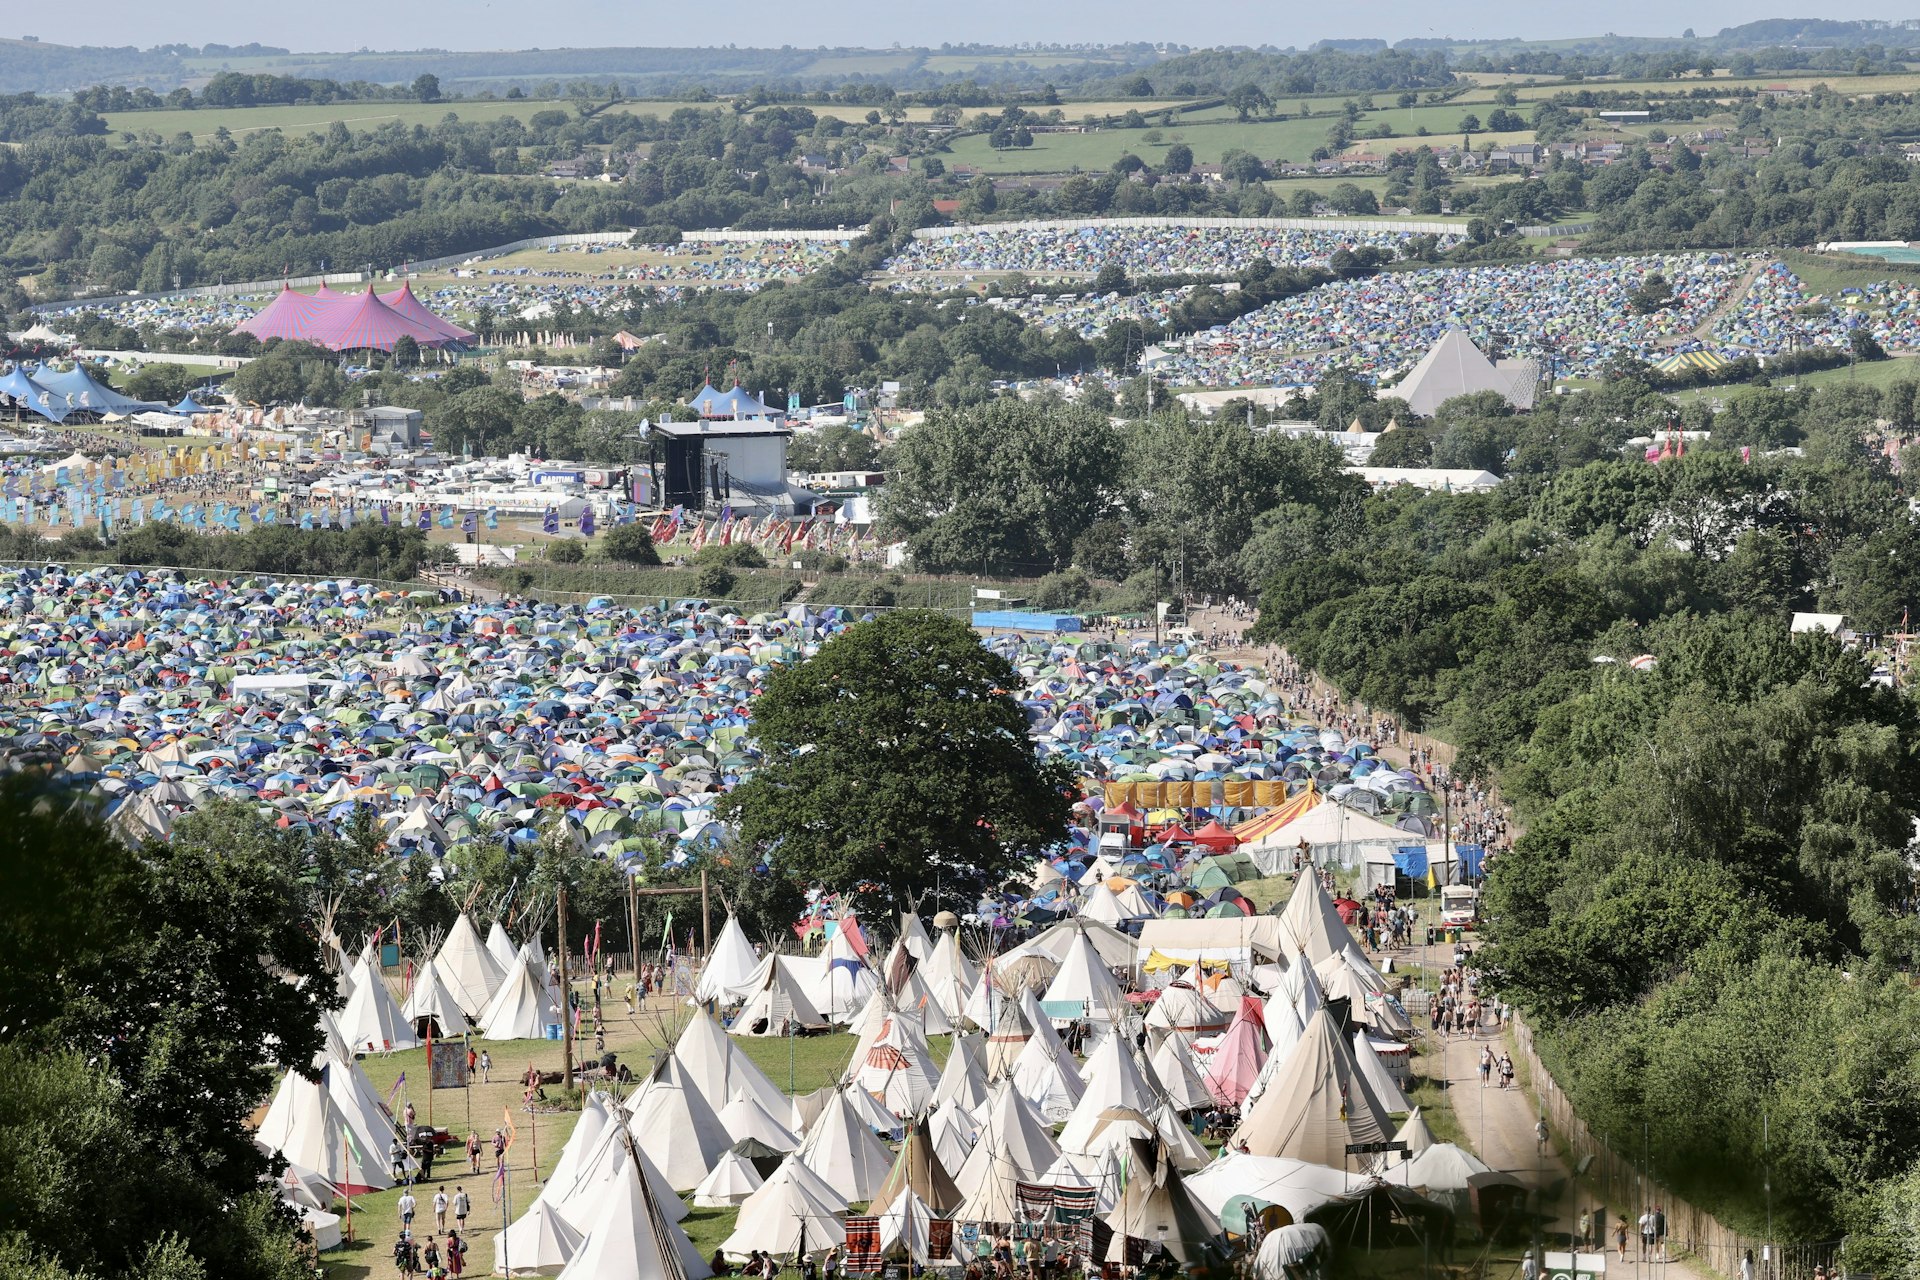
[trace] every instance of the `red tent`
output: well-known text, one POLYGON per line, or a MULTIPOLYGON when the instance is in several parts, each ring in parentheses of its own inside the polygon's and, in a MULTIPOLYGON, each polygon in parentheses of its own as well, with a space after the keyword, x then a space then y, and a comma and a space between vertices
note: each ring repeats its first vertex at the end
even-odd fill
POLYGON ((412 294, 409 283, 403 282, 401 289, 392 294, 384 295, 380 301, 397 314, 443 336, 450 341, 464 345, 470 343, 476 335, 455 325, 432 312, 412 294))
POLYGON ((1209 822, 1191 837, 1193 842, 1216 852, 1226 852, 1236 848, 1240 842, 1238 837, 1216 819, 1209 822))
POLYGON ((1195 837, 1176 822, 1165 827, 1158 833, 1158 837, 1161 841, 1171 843, 1184 843, 1193 841, 1195 837))

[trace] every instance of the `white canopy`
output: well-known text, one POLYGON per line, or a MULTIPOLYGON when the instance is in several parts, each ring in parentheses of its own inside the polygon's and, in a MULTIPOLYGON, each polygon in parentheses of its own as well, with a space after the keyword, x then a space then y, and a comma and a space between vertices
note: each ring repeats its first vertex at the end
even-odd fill
POLYGON ((483 1037, 492 1040, 538 1039, 544 1035, 544 1027, 561 1023, 560 1012, 546 986, 535 975, 531 958, 527 952, 515 956, 515 961, 479 1019, 483 1037))
POLYGON ((463 1012, 473 1019, 486 1009, 493 995, 504 980, 509 965, 503 965, 481 940, 468 914, 462 911, 448 933, 435 959, 435 967, 463 1012))
POLYGON ((413 988, 402 1008, 402 1015, 410 1025, 416 1025, 419 1019, 431 1017, 440 1037, 461 1036, 469 1030, 469 1025, 457 1000, 442 981, 436 961, 429 959, 423 963, 415 975, 413 988))
POLYGON ((585 1239, 557 1210, 543 1200, 537 1199, 522 1216, 503 1231, 496 1233, 494 1241, 495 1262, 493 1270, 495 1275, 515 1275, 554 1270, 564 1267, 579 1249, 585 1239))
POLYGON ((701 1003, 731 1004, 740 997, 735 990, 745 987, 758 967, 760 960, 735 917, 729 915, 696 984, 693 999, 701 1003))
POLYGON ((356 966, 353 992, 338 1019, 341 1032, 357 1053, 382 1053, 415 1048, 422 1044, 410 1023, 388 989, 376 963, 362 963, 356 966))

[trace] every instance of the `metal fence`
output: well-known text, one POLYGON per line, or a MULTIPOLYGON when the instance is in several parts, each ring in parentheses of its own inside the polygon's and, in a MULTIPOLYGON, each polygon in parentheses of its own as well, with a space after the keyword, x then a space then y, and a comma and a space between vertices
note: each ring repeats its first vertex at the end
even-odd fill
POLYGON ((1571 1100, 1539 1058, 1531 1029, 1516 1016, 1514 1023, 1515 1056, 1529 1073, 1534 1091, 1550 1129, 1558 1135, 1569 1162, 1585 1182, 1574 1212, 1605 1210, 1601 1228, 1604 1244, 1612 1244, 1611 1223, 1623 1216, 1629 1223, 1630 1247, 1639 1254, 1637 1219, 1655 1205, 1666 1215, 1668 1256, 1689 1255, 1722 1276, 1739 1277, 1742 1259, 1751 1251, 1756 1280, 1811 1280, 1817 1267, 1835 1274, 1844 1249, 1844 1240, 1779 1244, 1740 1232, 1661 1185, 1651 1174, 1645 1153, 1639 1161, 1618 1152, 1603 1135, 1595 1134, 1574 1110, 1571 1100))
POLYGON ((1129 217, 1102 219, 1035 220, 918 228, 911 233, 917 239, 938 239, 984 232, 1037 231, 1072 231, 1119 227, 1189 229, 1305 230, 1463 235, 1466 229, 1463 223, 1431 222, 1396 219, 1324 218, 1129 217))

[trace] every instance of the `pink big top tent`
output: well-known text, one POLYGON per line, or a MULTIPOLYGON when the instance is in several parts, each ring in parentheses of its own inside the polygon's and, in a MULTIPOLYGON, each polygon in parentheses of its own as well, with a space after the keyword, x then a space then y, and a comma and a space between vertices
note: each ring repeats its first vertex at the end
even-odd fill
POLYGON ((392 351, 400 336, 410 336, 421 348, 468 344, 476 336, 436 316, 415 298, 405 285, 388 300, 376 295, 370 286, 364 293, 340 294, 323 285, 311 296, 286 288, 264 309, 235 329, 265 341, 274 338, 312 342, 335 351, 364 350, 392 351))
POLYGON ((403 282, 399 291, 381 296, 381 301, 393 312, 456 343, 469 344, 476 335, 455 325, 432 312, 411 292, 410 283, 403 282))
POLYGON ((281 292, 262 310, 236 327, 236 331, 248 333, 263 341, 273 338, 298 338, 306 336, 319 324, 328 300, 299 293, 283 285, 281 292))

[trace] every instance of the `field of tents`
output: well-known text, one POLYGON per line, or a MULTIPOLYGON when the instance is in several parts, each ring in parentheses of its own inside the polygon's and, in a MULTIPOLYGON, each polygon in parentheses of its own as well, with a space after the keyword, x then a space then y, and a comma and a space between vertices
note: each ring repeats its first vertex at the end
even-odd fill
POLYGON ((1062 1261, 1167 1255, 1181 1266, 1206 1268, 1257 1254, 1256 1273, 1276 1277, 1363 1248, 1447 1248, 1515 1227, 1524 1217, 1520 1184, 1435 1135, 1411 1101, 1415 1033, 1396 980, 1367 957, 1318 877, 1306 875, 1269 914, 1145 921, 1136 933, 1072 914, 991 956, 971 954, 980 935, 950 914, 866 923, 845 915, 812 952, 766 949, 728 917, 704 963, 678 962, 668 991, 627 1010, 625 978, 610 990, 573 982, 584 1012, 576 1057, 597 1066, 593 1008, 627 1079, 586 1079, 575 1103, 559 1085, 557 962, 531 934, 517 946, 504 928, 462 916, 428 961, 383 973, 375 950, 333 950, 346 1008, 329 1016, 319 1084, 290 1071, 265 1110, 258 1137, 290 1162, 284 1195, 308 1218, 335 1277, 384 1274, 399 1226, 390 1116, 410 1104, 452 1141, 415 1191, 425 1226, 435 1190, 463 1187, 474 1203, 468 1267, 503 1274, 709 1276, 714 1261, 839 1251, 851 1275, 873 1272, 886 1257, 949 1268, 1004 1234, 1062 1261), (489 1053, 491 1082, 429 1092, 422 1041, 427 1032, 489 1053), (510 1134, 506 1178, 494 1178, 493 1132, 510 1134), (482 1173, 469 1172, 462 1149, 467 1132, 480 1135, 482 1173), (1405 1146, 1405 1151, 1350 1155, 1352 1146, 1405 1146), (530 1068, 542 1093, 525 1105, 530 1068))

